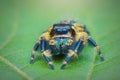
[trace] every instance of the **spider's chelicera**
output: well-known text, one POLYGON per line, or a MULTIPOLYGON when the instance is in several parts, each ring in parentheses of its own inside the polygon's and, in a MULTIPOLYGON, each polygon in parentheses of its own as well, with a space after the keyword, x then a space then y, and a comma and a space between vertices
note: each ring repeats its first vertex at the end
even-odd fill
POLYGON ((30 64, 34 63, 35 54, 39 47, 41 52, 41 53, 46 61, 49 65, 51 69, 55 69, 53 64, 52 57, 52 56, 61 54, 65 55, 65 58, 60 68, 62 69, 71 61, 74 56, 78 56, 80 52, 83 48, 86 43, 88 42, 93 46, 95 47, 97 51, 101 61, 104 61, 104 59, 102 55, 101 51, 97 44, 91 37, 88 30, 87 30, 85 25, 77 23, 73 20, 64 20, 59 23, 55 24, 54 24, 46 31, 40 36, 38 41, 35 45, 32 52, 31 57, 30 64))

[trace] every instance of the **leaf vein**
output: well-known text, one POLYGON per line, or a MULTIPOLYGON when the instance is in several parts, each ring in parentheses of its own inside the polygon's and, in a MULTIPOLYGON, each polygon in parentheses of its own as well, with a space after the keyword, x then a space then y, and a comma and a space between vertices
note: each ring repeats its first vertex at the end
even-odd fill
MULTIPOLYGON (((96 50, 94 48, 93 56, 90 69, 89 70, 87 75, 87 79, 85 80, 90 80, 91 78, 92 73, 94 68, 96 55, 96 50)), ((95 28, 91 27, 93 26, 91 20, 88 19, 90 18, 88 18, 90 14, 90 11, 88 15, 88 13, 86 14, 87 16, 89 26, 94 32, 95 33, 96 33, 95 30, 96 32, 95 28)), ((98 39, 98 37, 95 38, 98 39)))
POLYGON ((4 57, 0 56, 0 60, 10 67, 19 74, 24 78, 28 80, 32 80, 32 78, 28 76, 25 72, 22 71, 10 62, 6 59, 4 57))
POLYGON ((91 65, 91 66, 88 72, 87 76, 87 80, 90 80, 91 78, 92 73, 94 68, 96 55, 96 50, 94 49, 92 62, 91 65))

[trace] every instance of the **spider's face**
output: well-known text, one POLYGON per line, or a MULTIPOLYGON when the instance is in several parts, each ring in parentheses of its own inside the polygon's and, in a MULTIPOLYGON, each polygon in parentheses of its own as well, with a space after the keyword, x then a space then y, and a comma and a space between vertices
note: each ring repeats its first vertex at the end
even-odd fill
POLYGON ((67 34, 68 32, 68 30, 69 32, 71 28, 69 24, 54 24, 54 28, 53 28, 56 34, 67 34))

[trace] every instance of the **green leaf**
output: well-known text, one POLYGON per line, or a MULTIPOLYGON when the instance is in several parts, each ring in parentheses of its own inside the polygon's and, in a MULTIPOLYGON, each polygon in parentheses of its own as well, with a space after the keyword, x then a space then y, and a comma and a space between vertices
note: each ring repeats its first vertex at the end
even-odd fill
POLYGON ((119 80, 120 76, 119 72, 120 70, 120 59, 119 61, 120 55, 119 49, 120 41, 119 43, 120 38, 119 36, 120 22, 119 24, 120 19, 119 0, 114 1, 110 0, 96 0, 98 1, 93 0, 89 1, 81 0, 50 0, 52 1, 44 0, 36 0, 32 1, 22 0, 1 0, 0 3, 0 58, 0 80, 49 80, 103 80, 119 80), (62 57, 54 58, 55 67, 56 69, 55 70, 51 70, 47 64, 41 56, 39 50, 37 55, 36 56, 36 60, 34 64, 29 64, 31 53, 33 47, 36 42, 37 38, 47 29, 54 23, 56 23, 65 18, 72 18, 74 19, 78 22, 85 24, 90 32, 92 37, 94 38, 99 45, 105 58, 105 62, 100 62, 100 60, 95 49, 87 44, 79 56, 79 59, 73 59, 71 63, 70 62, 64 70, 60 70, 60 66, 62 63, 63 59, 62 57))

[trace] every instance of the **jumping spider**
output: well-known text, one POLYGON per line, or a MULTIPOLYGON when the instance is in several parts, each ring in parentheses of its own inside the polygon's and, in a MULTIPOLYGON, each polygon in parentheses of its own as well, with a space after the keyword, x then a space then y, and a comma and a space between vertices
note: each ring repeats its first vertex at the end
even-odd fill
POLYGON ((98 46, 97 44, 91 37, 88 30, 86 29, 85 25, 79 24, 77 23, 73 20, 64 20, 60 22, 61 23, 54 24, 46 31, 40 36, 38 41, 35 45, 32 52, 31 57, 30 64, 34 63, 35 54, 39 47, 41 52, 41 53, 49 65, 51 69, 55 69, 52 61, 52 56, 55 55, 63 54, 65 55, 65 59, 64 59, 63 63, 60 68, 62 69, 71 61, 74 56, 78 56, 80 52, 83 48, 86 43, 88 42, 93 46, 95 47, 102 62, 103 60, 104 62, 104 59, 102 55, 101 51, 98 46))

